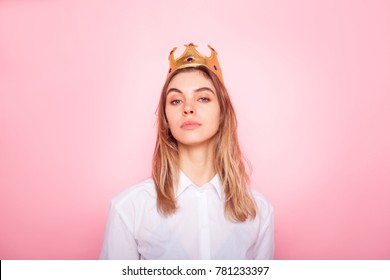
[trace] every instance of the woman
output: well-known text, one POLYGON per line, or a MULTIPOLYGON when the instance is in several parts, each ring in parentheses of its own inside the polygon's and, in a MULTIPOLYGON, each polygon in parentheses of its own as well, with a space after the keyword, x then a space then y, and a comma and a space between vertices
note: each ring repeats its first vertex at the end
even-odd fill
POLYGON ((262 195, 248 188, 249 181, 237 139, 237 126, 235 113, 223 81, 215 50, 209 46, 212 56, 206 57, 199 53, 193 44, 188 44, 183 54, 176 60, 173 55, 175 48, 169 53, 170 67, 166 82, 163 88, 158 108, 158 134, 153 159, 152 178, 126 189, 112 200, 104 241, 100 256, 101 259, 272 259, 274 252, 273 227, 273 208, 262 195))

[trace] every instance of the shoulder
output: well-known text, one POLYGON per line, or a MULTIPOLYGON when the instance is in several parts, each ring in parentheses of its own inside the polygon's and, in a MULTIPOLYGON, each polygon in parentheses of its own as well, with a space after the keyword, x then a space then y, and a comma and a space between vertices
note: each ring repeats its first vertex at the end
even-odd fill
POLYGON ((145 203, 149 201, 155 202, 156 198, 156 193, 155 189, 154 182, 151 177, 145 180, 133 185, 129 186, 120 192, 112 198, 111 202, 111 206, 118 208, 126 207, 126 205, 133 204, 145 203))
POLYGON ((259 192, 253 189, 250 189, 256 204, 258 213, 262 218, 263 219, 268 219, 273 217, 274 211, 272 204, 259 192))

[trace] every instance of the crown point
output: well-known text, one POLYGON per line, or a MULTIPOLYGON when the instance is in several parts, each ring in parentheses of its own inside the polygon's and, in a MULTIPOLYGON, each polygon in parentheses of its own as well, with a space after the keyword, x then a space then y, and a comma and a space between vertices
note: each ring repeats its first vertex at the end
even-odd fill
POLYGON ((209 45, 207 46, 211 49, 212 53, 213 51, 216 55, 217 53, 214 48, 209 45))
POLYGON ((188 45, 186 44, 183 46, 188 47, 197 47, 199 46, 192 44, 194 43, 189 43, 188 45))
POLYGON ((170 55, 170 56, 174 53, 177 48, 178 47, 175 47, 171 50, 170 55))

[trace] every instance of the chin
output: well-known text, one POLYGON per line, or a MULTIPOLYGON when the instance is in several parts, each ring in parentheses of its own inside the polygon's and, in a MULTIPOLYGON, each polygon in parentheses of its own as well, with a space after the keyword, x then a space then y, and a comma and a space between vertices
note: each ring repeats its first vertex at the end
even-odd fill
POLYGON ((213 137, 209 138, 203 139, 197 139, 191 138, 193 139, 188 138, 184 139, 180 139, 176 138, 178 143, 179 144, 185 146, 193 146, 206 145, 212 142, 213 137))
POLYGON ((196 146, 207 143, 207 141, 196 141, 192 140, 194 141, 186 140, 182 141, 178 140, 178 144, 182 145, 183 146, 196 146))

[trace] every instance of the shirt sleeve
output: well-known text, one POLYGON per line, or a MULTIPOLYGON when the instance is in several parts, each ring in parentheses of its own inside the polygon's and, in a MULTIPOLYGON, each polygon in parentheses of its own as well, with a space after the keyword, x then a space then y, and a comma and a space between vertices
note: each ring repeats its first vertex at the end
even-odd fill
POLYGON ((272 205, 268 203, 262 203, 260 211, 261 219, 261 223, 259 232, 255 247, 254 258, 255 259, 270 260, 274 258, 274 211, 272 205))
POLYGON ((141 259, 137 249, 137 243, 134 237, 134 230, 131 225, 131 217, 125 219, 118 206, 113 202, 111 202, 108 219, 106 225, 104 239, 102 247, 99 258, 103 260, 113 259, 114 260, 122 260, 141 259))

